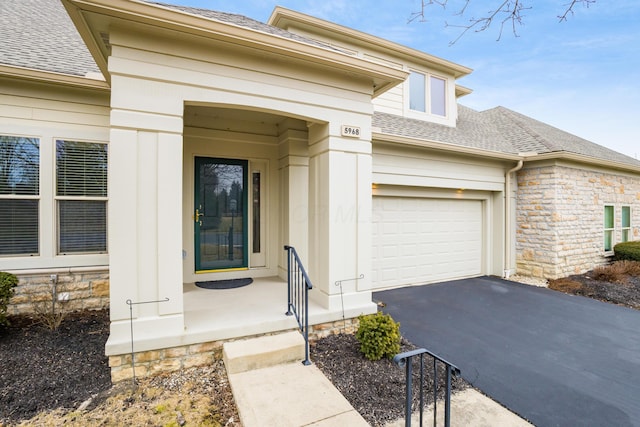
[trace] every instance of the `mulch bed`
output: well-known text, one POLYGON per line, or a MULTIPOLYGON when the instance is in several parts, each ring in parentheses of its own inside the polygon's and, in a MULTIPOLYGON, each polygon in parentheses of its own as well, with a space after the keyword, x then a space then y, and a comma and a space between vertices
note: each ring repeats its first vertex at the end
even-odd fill
POLYGON ((599 280, 593 277, 592 271, 584 274, 568 276, 568 277, 549 281, 548 287, 565 293, 587 297, 635 309, 640 309, 640 276, 625 276, 620 282, 611 282, 599 280))
MULTIPOLYGON (((383 359, 376 361, 367 360, 359 349, 359 344, 354 335, 332 335, 317 341, 311 348, 311 356, 312 360, 371 426, 383 426, 387 423, 403 417, 405 408, 405 369, 398 366, 391 360, 383 359)), ((424 398, 425 406, 433 402, 433 357, 424 355, 424 398)), ((412 406, 416 411, 419 407, 419 358, 414 356, 413 375, 413 402, 412 406)), ((445 395, 445 367, 438 362, 438 399, 445 395)), ((460 377, 452 381, 453 390, 463 390, 469 385, 460 377)), ((416 349, 414 345, 403 338, 401 345, 401 352, 416 349)))
POLYGON ((35 323, 32 319, 25 317, 10 317, 11 325, 0 330, 0 425, 4 422, 14 422, 32 417, 40 411, 59 407, 74 408, 92 396, 111 387, 110 372, 104 346, 109 333, 109 316, 107 311, 89 311, 80 313, 70 313, 57 330, 53 331, 35 323))

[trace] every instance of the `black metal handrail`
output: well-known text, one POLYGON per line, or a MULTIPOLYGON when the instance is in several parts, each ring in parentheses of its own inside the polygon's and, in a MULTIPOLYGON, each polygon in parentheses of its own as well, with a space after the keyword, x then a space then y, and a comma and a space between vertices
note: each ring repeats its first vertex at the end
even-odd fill
POLYGON ((308 312, 308 291, 312 289, 312 284, 304 267, 294 247, 285 245, 284 248, 287 252, 288 287, 287 298, 287 307, 286 316, 295 315, 300 330, 305 340, 305 356, 304 365, 310 365, 309 352, 309 339, 308 335, 309 331, 308 312))
POLYGON ((445 427, 450 427, 450 409, 451 387, 451 380, 452 376, 457 377, 460 373, 460 369, 454 365, 423 348, 401 353, 394 356, 393 360, 400 368, 405 367, 406 383, 405 412, 405 427, 411 427, 412 407, 413 394, 412 387, 412 358, 415 356, 420 356, 420 396, 419 401, 420 409, 419 418, 421 427, 423 423, 424 395, 424 389, 423 385, 424 379, 424 353, 433 357, 433 366, 434 380, 433 385, 434 403, 433 426, 436 427, 437 413, 436 405, 437 399, 437 383, 438 379, 437 370, 437 365, 438 361, 444 364, 446 372, 446 386, 444 423, 445 427))

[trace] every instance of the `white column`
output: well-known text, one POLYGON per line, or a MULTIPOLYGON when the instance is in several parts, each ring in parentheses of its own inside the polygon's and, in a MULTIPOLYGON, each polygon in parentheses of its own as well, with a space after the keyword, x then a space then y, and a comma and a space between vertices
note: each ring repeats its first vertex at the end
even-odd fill
POLYGON ((309 174, 308 137, 307 133, 297 130, 289 130, 280 135, 279 152, 279 167, 281 198, 280 218, 281 242, 278 249, 280 252, 279 261, 281 276, 286 278, 286 254, 283 249, 284 245, 289 245, 295 247, 303 263, 307 264, 309 259, 308 253, 309 207, 308 191, 309 187, 309 174))
POLYGON ((340 123, 329 125, 315 125, 310 128, 309 138, 310 150, 309 182, 310 240, 310 275, 316 290, 311 294, 316 301, 331 310, 340 310, 344 300, 345 312, 351 311, 369 312, 375 310, 371 297, 370 285, 371 277, 371 211, 372 207, 371 182, 372 161, 369 122, 359 116, 351 118, 351 123, 361 121, 363 134, 358 138, 340 137, 340 123), (343 300, 340 296, 340 287, 335 284, 342 280, 343 300), (365 277, 356 280, 360 275, 365 277))
POLYGON ((133 305, 133 312, 135 336, 139 351, 147 346, 156 346, 166 337, 175 337, 184 333, 182 267, 182 159, 183 147, 181 134, 168 129, 152 130, 149 123, 159 123, 158 116, 147 122, 146 130, 132 129, 128 125, 137 119, 121 110, 112 113, 112 125, 109 158, 109 225, 111 334, 107 347, 107 353, 113 354, 121 352, 125 343, 130 342, 129 307, 127 300, 137 303, 170 299, 166 302, 133 305))

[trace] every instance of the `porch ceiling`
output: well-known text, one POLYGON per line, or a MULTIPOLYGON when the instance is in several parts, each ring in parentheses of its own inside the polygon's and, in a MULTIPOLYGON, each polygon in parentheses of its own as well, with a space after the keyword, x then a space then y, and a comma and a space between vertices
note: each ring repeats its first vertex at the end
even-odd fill
POLYGON ((286 128, 292 128, 292 124, 301 130, 306 130, 306 123, 302 120, 295 119, 285 116, 266 112, 240 109, 236 109, 206 106, 186 106, 184 112, 184 127, 203 128, 235 132, 252 133, 263 135, 278 136, 284 127, 284 122, 287 122, 286 128))

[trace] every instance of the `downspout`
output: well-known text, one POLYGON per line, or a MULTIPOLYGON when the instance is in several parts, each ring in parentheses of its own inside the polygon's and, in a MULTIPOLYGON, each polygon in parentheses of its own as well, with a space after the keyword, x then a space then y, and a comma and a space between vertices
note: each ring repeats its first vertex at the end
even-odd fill
POLYGON ((511 224, 511 174, 520 170, 523 166, 523 160, 519 160, 516 166, 506 172, 505 177, 505 238, 503 278, 508 279, 511 274, 511 243, 512 239, 511 224))

